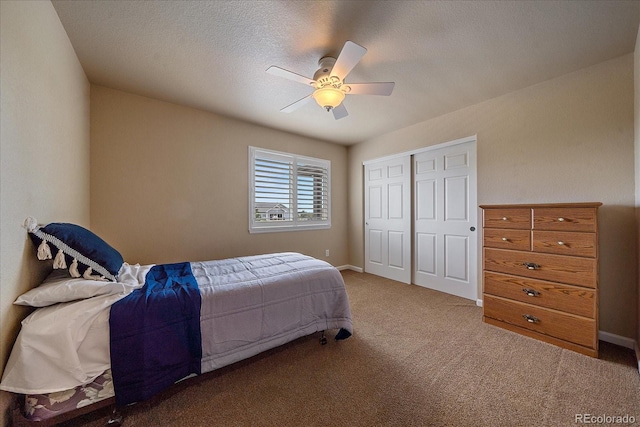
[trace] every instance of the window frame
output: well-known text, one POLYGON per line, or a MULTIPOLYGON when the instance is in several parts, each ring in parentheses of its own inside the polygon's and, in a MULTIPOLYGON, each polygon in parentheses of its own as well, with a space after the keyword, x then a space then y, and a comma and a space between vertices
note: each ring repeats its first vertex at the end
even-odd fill
MULTIPOLYGON (((249 212, 249 233, 278 232, 329 229, 331 226, 331 161, 307 156, 249 146, 249 194, 248 198, 249 212), (291 162, 290 187, 291 204, 289 208, 292 217, 290 220, 284 219, 260 221, 256 221, 256 184, 255 179, 256 163, 259 159, 291 162), (326 208, 323 202, 321 209, 326 209, 327 220, 299 220, 297 191, 298 187, 298 177, 305 172, 298 169, 304 169, 302 164, 315 167, 327 172, 322 177, 326 177, 326 208)), ((273 202, 281 204, 283 202, 273 202)))

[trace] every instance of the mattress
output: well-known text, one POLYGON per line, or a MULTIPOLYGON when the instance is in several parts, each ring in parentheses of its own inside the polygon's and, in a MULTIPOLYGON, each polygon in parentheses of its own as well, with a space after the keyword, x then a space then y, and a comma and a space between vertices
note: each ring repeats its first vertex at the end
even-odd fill
POLYGON ((352 334, 352 323, 349 302, 343 279, 339 271, 328 263, 299 253, 280 253, 203 262, 192 262, 191 266, 202 296, 201 318, 202 348, 202 373, 206 372, 252 356, 266 350, 318 331, 342 328, 352 334))

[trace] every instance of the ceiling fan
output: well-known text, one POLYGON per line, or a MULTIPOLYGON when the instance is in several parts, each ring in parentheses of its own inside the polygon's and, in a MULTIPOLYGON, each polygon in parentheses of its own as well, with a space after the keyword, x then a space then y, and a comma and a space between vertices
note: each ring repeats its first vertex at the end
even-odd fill
POLYGON ((337 58, 329 57, 324 57, 319 60, 318 64, 320 68, 316 71, 312 79, 276 66, 272 66, 267 69, 267 73, 282 77, 314 87, 314 92, 307 96, 283 108, 281 112, 289 113, 304 105, 313 99, 328 112, 332 110, 335 120, 345 117, 349 114, 342 102, 346 95, 379 95, 390 96, 396 83, 390 82, 356 83, 347 83, 343 81, 368 50, 352 41, 347 41, 337 58))

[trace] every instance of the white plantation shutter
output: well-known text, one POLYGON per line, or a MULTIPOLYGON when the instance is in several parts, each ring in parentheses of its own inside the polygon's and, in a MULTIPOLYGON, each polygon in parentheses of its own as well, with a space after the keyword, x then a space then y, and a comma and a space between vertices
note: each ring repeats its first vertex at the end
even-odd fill
POLYGON ((249 179, 250 183, 249 200, 249 232, 287 231, 305 229, 330 228, 330 161, 251 147, 249 151, 249 179))
POLYGON ((319 222, 328 220, 329 213, 328 174, 328 168, 320 164, 316 164, 308 159, 304 160, 298 160, 296 164, 297 188, 296 198, 297 202, 297 217, 299 221, 314 221, 319 222))
POLYGON ((257 157, 254 162, 254 197, 255 205, 258 209, 253 211, 262 216, 256 216, 257 219, 272 220, 290 221, 293 217, 292 210, 294 194, 293 189, 293 166, 292 159, 284 156, 257 157))

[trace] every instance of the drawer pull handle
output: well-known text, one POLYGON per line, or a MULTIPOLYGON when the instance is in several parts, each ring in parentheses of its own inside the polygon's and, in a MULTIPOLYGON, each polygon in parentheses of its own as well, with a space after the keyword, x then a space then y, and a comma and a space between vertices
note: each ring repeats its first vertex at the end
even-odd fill
POLYGON ((524 288, 521 290, 526 293, 526 295, 533 297, 538 297, 540 294, 540 292, 536 291, 537 290, 524 288))
POLYGON ((564 242, 562 241, 558 241, 557 244, 561 246, 565 245, 564 244, 564 242))
POLYGON ((508 240, 508 238, 504 237, 502 237, 502 241, 503 241, 507 242, 508 240))
POLYGON ((558 220, 559 222, 563 222, 566 220, 562 217, 559 217, 558 220))
POLYGON ((540 321, 541 320, 529 314, 525 314, 522 316, 527 322, 532 323, 539 323, 540 321))
POLYGON ((507 221, 509 219, 506 217, 502 217, 503 222, 504 221, 507 221))
POLYGON ((540 268, 540 265, 534 263, 526 262, 521 265, 524 265, 527 269, 531 270, 535 270, 540 268))

